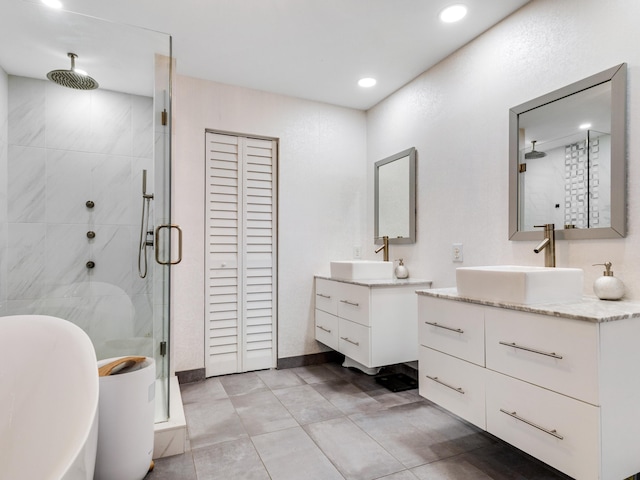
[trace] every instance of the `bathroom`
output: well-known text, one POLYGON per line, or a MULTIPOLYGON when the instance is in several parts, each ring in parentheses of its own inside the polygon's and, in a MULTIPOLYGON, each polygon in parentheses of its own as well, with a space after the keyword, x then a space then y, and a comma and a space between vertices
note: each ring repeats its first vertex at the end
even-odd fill
POLYGON ((628 230, 626 238, 557 242, 557 265, 584 268, 586 294, 592 294, 591 285, 602 270, 592 264, 612 261, 616 275, 625 281, 627 299, 640 300, 640 276, 636 265, 638 248, 637 177, 639 145, 633 128, 640 114, 640 102, 635 96, 639 60, 635 19, 640 13, 640 7, 633 0, 611 2, 534 0, 366 112, 182 76, 178 72, 174 86, 173 127, 173 220, 183 228, 183 261, 172 270, 171 372, 201 375, 204 368, 204 216, 202 141, 204 129, 240 132, 279 139, 279 259, 278 362, 286 363, 327 350, 313 338, 313 275, 327 271, 330 260, 352 258, 354 247, 362 247, 362 258, 374 259, 373 226, 373 162, 413 146, 418 150, 418 213, 416 245, 391 246, 391 258, 404 258, 413 278, 430 278, 436 287, 454 286, 456 266, 504 264, 542 265, 542 259, 531 251, 535 242, 513 242, 508 239, 508 108, 620 63, 628 63, 627 147, 628 201, 627 214, 628 230), (464 263, 451 262, 452 243, 464 244, 464 263))

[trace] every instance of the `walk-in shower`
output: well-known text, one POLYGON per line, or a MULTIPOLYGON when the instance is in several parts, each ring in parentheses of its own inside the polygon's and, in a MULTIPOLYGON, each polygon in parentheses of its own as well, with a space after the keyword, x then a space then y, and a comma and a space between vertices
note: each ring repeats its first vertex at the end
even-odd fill
MULTIPOLYGON (((156 421, 167 421, 169 413, 169 264, 159 264, 152 253, 158 240, 148 233, 158 226, 170 224, 170 121, 166 126, 161 120, 165 108, 170 114, 171 40, 168 35, 63 11, 53 12, 34 2, 9 2, 0 19, 0 29, 15 36, 11 45, 0 45, 0 316, 38 314, 63 318, 81 327, 90 337, 99 359, 125 355, 143 355, 155 358, 157 375, 156 421), (101 81, 98 89, 65 88, 48 80, 46 75, 66 60, 66 52, 77 52, 93 76, 101 81), (141 181, 143 202, 142 220, 140 214, 141 181)), ((163 255, 172 248, 164 238, 160 241, 163 255)))

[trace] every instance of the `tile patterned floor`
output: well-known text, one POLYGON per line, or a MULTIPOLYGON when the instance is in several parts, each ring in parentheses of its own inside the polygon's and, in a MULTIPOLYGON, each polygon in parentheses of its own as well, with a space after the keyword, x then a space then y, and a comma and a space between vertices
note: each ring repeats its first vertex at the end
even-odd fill
POLYGON ((393 393, 377 384, 372 377, 335 363, 282 370, 262 371, 211 378, 199 383, 181 385, 189 438, 189 449, 185 454, 157 460, 155 470, 146 476, 144 480, 254 480, 371 480, 375 479, 394 480, 488 480, 564 480, 568 478, 515 449, 458 419, 418 395, 416 390, 393 393))

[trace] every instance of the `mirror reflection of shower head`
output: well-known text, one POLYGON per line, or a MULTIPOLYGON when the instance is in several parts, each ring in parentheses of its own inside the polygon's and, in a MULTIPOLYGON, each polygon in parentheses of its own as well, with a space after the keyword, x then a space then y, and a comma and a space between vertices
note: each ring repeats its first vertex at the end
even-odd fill
POLYGON ((546 156, 546 153, 544 152, 539 151, 535 150, 535 147, 536 141, 532 141, 532 149, 529 153, 525 153, 525 159, 535 159, 542 158, 546 156))
POLYGON ((68 53, 67 55, 71 60, 71 69, 67 70, 55 70, 51 71, 47 74, 47 78, 57 84, 69 88, 83 90, 92 90, 98 88, 98 82, 81 70, 77 69, 75 66, 75 60, 78 56, 73 53, 68 53))

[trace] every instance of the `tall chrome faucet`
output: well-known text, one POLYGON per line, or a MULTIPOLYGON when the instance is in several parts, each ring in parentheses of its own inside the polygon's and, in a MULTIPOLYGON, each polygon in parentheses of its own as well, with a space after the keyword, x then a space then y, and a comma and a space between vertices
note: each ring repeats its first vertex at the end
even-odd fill
POLYGON ((555 250, 555 224, 546 224, 544 225, 537 225, 533 227, 538 228, 544 228, 544 238, 542 241, 534 250, 536 254, 545 249, 545 267, 556 267, 555 250))
POLYGON ((383 241, 383 245, 376 249, 375 253, 381 252, 379 251, 384 250, 383 253, 383 260, 385 261, 389 261, 389 238, 388 236, 384 236, 382 237, 383 241))

